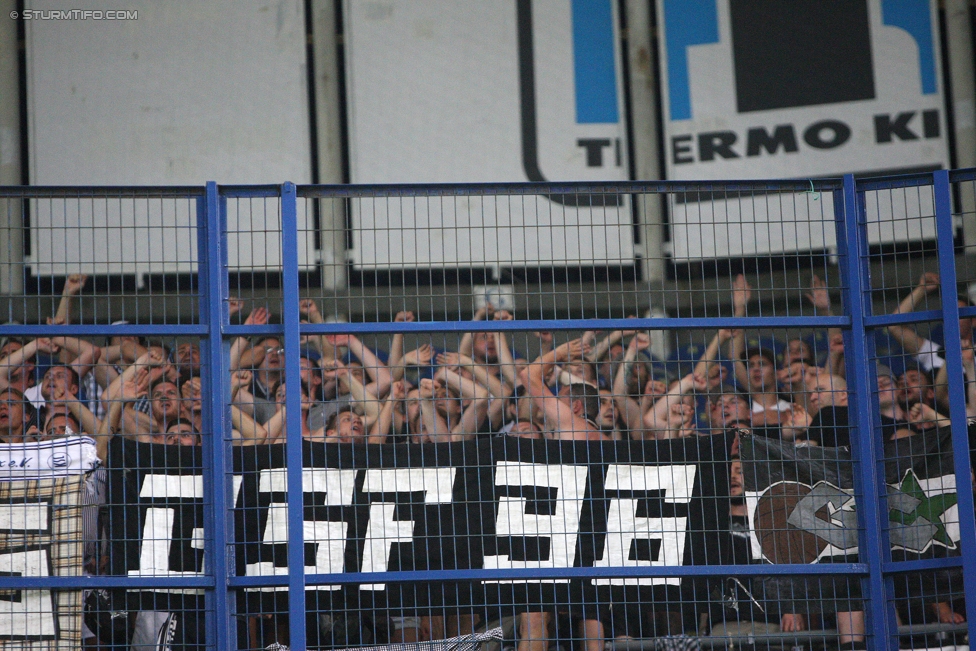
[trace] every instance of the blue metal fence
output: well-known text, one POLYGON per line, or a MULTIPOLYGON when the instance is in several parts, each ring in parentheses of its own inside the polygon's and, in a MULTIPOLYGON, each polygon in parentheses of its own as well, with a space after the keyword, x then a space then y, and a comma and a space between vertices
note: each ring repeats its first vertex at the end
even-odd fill
MULTIPOLYGON (((652 568, 562 568, 530 570, 455 570, 307 575, 294 569, 286 576, 235 576, 231 498, 232 451, 225 404, 218 400, 204 400, 204 419, 216 436, 204 438, 206 532, 205 577, 160 579, 113 576, 66 578, 1 577, 0 589, 193 587, 206 590, 207 637, 215 649, 236 649, 235 590, 278 585, 287 588, 289 613, 306 613, 306 586, 433 581, 661 576, 791 575, 841 575, 862 577, 867 613, 867 633, 874 648, 898 648, 892 576, 962 565, 967 596, 976 595, 976 529, 972 491, 958 490, 959 525, 963 554, 959 557, 910 562, 892 561, 888 534, 883 452, 880 443, 880 422, 870 403, 877 387, 872 332, 892 324, 942 323, 946 343, 960 340, 959 318, 976 316, 976 307, 959 307, 954 300, 942 300, 941 309, 894 316, 874 314, 865 193, 895 188, 928 187, 934 192, 939 269, 944 296, 956 296, 957 277, 952 204, 952 184, 976 181, 974 170, 863 180, 853 178, 795 181, 681 183, 667 182, 390 186, 299 186, 289 183, 274 187, 219 186, 211 181, 205 188, 0 188, 1 198, 157 196, 162 192, 196 199, 199 323, 183 324, 0 325, 0 336, 75 336, 146 335, 200 338, 205 396, 229 396, 229 348, 232 337, 275 334, 283 339, 287 394, 288 566, 304 567, 300 371, 300 336, 319 334, 506 332, 637 329, 672 330, 731 328, 840 328, 844 330, 848 382, 857 429, 855 494, 869 498, 858 501, 858 522, 862 532, 859 563, 826 565, 688 566, 652 568), (843 307, 841 315, 666 318, 614 318, 477 322, 450 320, 401 323, 299 323, 300 285, 298 199, 348 200, 377 197, 596 194, 759 193, 768 192, 816 192, 832 196, 843 307), (280 210, 282 325, 232 325, 228 315, 229 285, 227 199, 272 198, 280 210)), ((967 486, 971 470, 962 359, 959 347, 946 344, 955 470, 960 486, 967 486)), ((291 649, 305 648, 306 624, 303 616, 289 619, 291 649)), ((976 598, 966 602, 970 633, 976 618, 976 598)))

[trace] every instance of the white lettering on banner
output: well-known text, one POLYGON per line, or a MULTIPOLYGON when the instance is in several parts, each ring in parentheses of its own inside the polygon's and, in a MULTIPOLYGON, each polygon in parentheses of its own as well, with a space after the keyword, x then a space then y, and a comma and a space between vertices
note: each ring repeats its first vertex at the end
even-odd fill
MULTIPOLYGON (((369 493, 403 493, 424 492, 424 504, 451 503, 456 467, 442 468, 420 468, 370 469, 366 471, 363 491, 369 493)), ((384 502, 374 502, 370 509, 370 518, 366 534, 366 544, 363 557, 363 572, 385 572, 389 565, 389 554, 394 543, 407 543, 413 541, 414 520, 393 520, 396 503, 384 502)), ((385 583, 363 585, 361 589, 374 590, 385 590, 385 583)))
MULTIPOLYGON (((348 526, 346 522, 326 521, 303 521, 303 541, 316 544, 314 564, 304 566, 304 574, 337 574, 343 572, 345 547, 348 534, 348 526)), ((325 506, 348 506, 352 504, 357 470, 342 470, 327 468, 307 468, 302 471, 302 493, 323 493, 325 506)), ((269 506, 265 529, 262 535, 262 544, 286 544, 288 540, 288 519, 287 502, 272 502, 269 506)), ((288 489, 287 472, 286 467, 261 470, 259 481, 259 491, 265 493, 286 493, 288 489)), ((245 571, 246 576, 265 576, 288 575, 288 566, 275 566, 270 560, 247 564, 245 571)), ((288 591, 287 586, 273 586, 252 589, 259 592, 288 591)), ((319 587, 324 590, 339 590, 341 585, 319 587)))
MULTIPOLYGON (((129 577, 203 577, 207 569, 202 564, 199 572, 173 571, 168 567, 173 540, 173 528, 177 509, 165 507, 148 507, 146 511, 139 561, 139 568, 128 572, 129 577)), ((142 499, 164 499, 203 500, 203 475, 169 475, 149 474, 144 477, 139 496, 142 499)), ((205 528, 194 527, 191 532, 190 547, 196 549, 204 549, 205 528)), ((232 477, 232 504, 236 504, 243 477, 236 475, 232 477)), ((201 595, 205 592, 200 589, 157 589, 149 591, 201 595)))
MULTIPOLYGON (((304 567, 305 574, 338 574, 344 571, 344 557, 348 526, 346 522, 324 521, 304 521, 303 526, 303 535, 305 541, 315 542, 316 546, 314 565, 304 567)), ((321 586, 328 590, 339 590, 341 585, 321 586)))
MULTIPOLYGON (((485 555, 484 569, 517 569, 573 567, 579 523, 588 468, 584 466, 539 464, 518 462, 501 462, 496 465, 495 487, 512 487, 531 486, 555 489, 554 506, 551 514, 526 513, 528 500, 524 497, 500 497, 496 522, 496 533, 498 537, 528 538, 532 537, 549 540, 549 559, 527 560, 514 560, 508 555, 485 555)), ((569 579, 554 579, 546 582, 567 582, 569 579)), ((491 583, 512 581, 485 581, 491 583)))
POLYGON ((456 468, 449 467, 445 468, 415 468, 373 469, 367 470, 363 488, 363 492, 395 492, 399 493, 418 492, 424 492, 424 501, 429 504, 436 503, 448 503, 452 501, 453 486, 456 472, 456 468))
POLYGON ((148 508, 146 512, 144 526, 142 534, 142 544, 138 570, 128 572, 129 576, 167 576, 174 575, 179 576, 184 574, 169 572, 169 556, 172 540, 172 531, 175 518, 175 509, 167 508, 148 508))
MULTIPOLYGON (((51 590, 22 590, 17 592, 16 596, 0 599, 0 636, 8 640, 40 640, 57 638, 56 609, 51 590)), ((44 577, 50 576, 50 562, 48 549, 35 549, 16 552, 0 554, 0 573, 5 576, 44 577)))
POLYGON ((140 492, 139 497, 143 499, 168 498, 203 499, 203 475, 162 475, 150 474, 145 476, 140 492))
MULTIPOLYGON (((594 567, 638 567, 673 566, 682 564, 687 523, 686 517, 637 517, 639 499, 611 499, 607 522, 607 533, 601 557, 594 562, 594 567), (653 550, 653 541, 659 542, 659 547, 652 557, 639 558, 641 545, 639 541, 647 541, 646 550, 653 550)), ((696 471, 695 465, 649 466, 611 465, 608 470, 605 487, 606 491, 663 491, 662 501, 666 503, 690 503, 696 471)), ((663 584, 680 585, 680 577, 638 577, 625 578, 594 579, 595 585, 656 585, 663 584)))
MULTIPOLYGON (((407 543, 413 540, 413 529, 416 521, 410 520, 393 520, 396 504, 383 502, 374 504, 370 507, 370 518, 366 534, 366 544, 363 555, 363 572, 387 572, 390 551, 394 543, 407 543)), ((385 583, 363 584, 361 589, 372 590, 385 590, 385 583)))
MULTIPOLYGON (((352 504, 357 470, 340 470, 328 468, 304 468, 302 472, 302 493, 324 493, 324 506, 347 506, 352 504)), ((286 493, 288 489, 287 468, 273 468, 260 471, 259 492, 286 493)))

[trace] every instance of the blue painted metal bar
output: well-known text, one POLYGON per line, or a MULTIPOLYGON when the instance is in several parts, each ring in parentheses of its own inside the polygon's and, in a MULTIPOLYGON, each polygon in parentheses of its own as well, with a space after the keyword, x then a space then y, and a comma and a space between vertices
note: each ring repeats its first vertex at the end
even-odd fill
POLYGON ((131 198, 136 197, 159 198, 198 198, 204 195, 204 189, 200 186, 0 186, 0 197, 7 198, 47 198, 51 199, 60 198, 70 199, 85 198, 131 198))
MULTIPOLYGON (((970 477, 970 456, 967 422, 965 384, 961 348, 961 333, 956 287, 955 254, 953 244, 954 228, 951 209, 951 192, 948 173, 943 170, 934 173, 934 186, 939 264, 945 344, 944 353, 947 370, 954 465, 957 482, 965 484, 965 478, 970 477)), ((964 582, 966 593, 971 597, 976 594, 976 534, 972 490, 958 490, 957 495, 961 548, 970 552, 963 554, 964 582)), ((976 629, 976 598, 969 598, 966 605, 971 639, 976 629)))
POLYGON ((880 460, 880 442, 876 440, 872 405, 874 369, 867 350, 864 318, 871 310, 868 241, 862 213, 864 201, 857 191, 853 175, 845 175, 844 180, 843 202, 834 202, 839 232, 837 240, 846 242, 846 251, 842 263, 845 267, 844 290, 844 306, 852 321, 852 330, 845 333, 847 378, 855 378, 856 387, 847 397, 854 417, 856 437, 852 437, 852 452, 854 463, 855 494, 858 498, 859 558, 869 566, 870 575, 861 581, 866 598, 866 633, 874 649, 897 648, 896 623, 893 606, 888 599, 890 592, 882 574, 882 563, 890 559, 890 548, 884 528, 887 518, 883 464, 880 460))
POLYGON ((303 439, 299 352, 300 344, 299 321, 298 238, 296 190, 294 184, 286 183, 281 186, 282 279, 286 402, 286 458, 287 462, 288 530, 287 556, 289 571, 289 621, 290 647, 298 649, 306 649, 306 624, 304 614, 306 610, 304 565, 302 469, 303 465, 303 439))
POLYGON ((895 188, 918 187, 929 187, 932 183, 931 171, 911 174, 889 176, 861 179, 856 179, 856 187, 858 191, 865 192, 884 190, 895 188))
POLYGON ((27 336, 34 337, 67 336, 84 337, 137 336, 178 337, 202 337, 207 335, 208 331, 207 326, 202 324, 174 325, 148 324, 110 325, 93 324, 89 325, 36 325, 11 324, 0 326, 0 337, 7 336, 27 336))
POLYGON ((220 185, 220 195, 225 198, 275 198, 280 196, 280 185, 220 185))
POLYGON ((886 563, 882 564, 883 570, 886 574, 903 574, 913 572, 917 572, 953 568, 962 566, 963 562, 961 557, 947 557, 941 558, 924 559, 913 561, 903 561, 886 563))
POLYGON ((236 627, 233 615, 236 601, 229 598, 227 582, 233 566, 233 558, 229 556, 234 524, 232 515, 231 488, 228 477, 232 470, 228 437, 224 435, 227 409, 224 398, 230 396, 229 377, 229 348, 223 341, 221 329, 228 319, 227 306, 223 299, 229 292, 225 270, 227 266, 226 227, 226 203, 221 201, 216 184, 211 182, 206 185, 205 209, 199 217, 199 260, 206 261, 200 272, 201 318, 209 333, 201 342, 201 380, 204 391, 212 399, 203 401, 203 420, 210 434, 204 437, 204 505, 206 522, 214 525, 206 528, 205 566, 215 579, 215 590, 207 592, 207 609, 212 615, 206 618, 207 640, 218 641, 218 648, 234 648, 236 639, 236 627))
POLYGON ((888 314, 864 317, 864 325, 868 328, 877 328, 886 327, 890 325, 903 325, 935 321, 942 319, 942 312, 938 310, 925 310, 898 314, 888 314))
POLYGON ((225 336, 234 337, 249 337, 271 335, 283 336, 285 331, 283 324, 266 324, 264 325, 225 325, 224 330, 225 336))
POLYGON ((279 336, 283 336, 285 331, 283 324, 266 324, 264 325, 226 325, 224 328, 224 335, 231 337, 243 337, 268 336, 272 335, 279 336))
POLYGON ((949 179, 950 183, 956 183, 976 180, 976 168, 967 168, 949 171, 949 179))
MULTIPOLYGON (((305 324, 300 325, 302 334, 375 333, 483 332, 496 332, 590 330, 647 329, 657 330, 739 328, 813 328, 850 327, 850 318, 845 316, 767 317, 738 317, 728 316, 701 318, 602 319, 569 319, 556 321, 534 320, 494 321, 396 322, 380 323, 339 323, 305 324)), ((243 336, 268 331, 268 326, 235 326, 227 328, 225 332, 243 336)))
POLYGON ((645 181, 593 182, 451 184, 387 184, 341 185, 297 185, 298 196, 305 198, 401 196, 475 196, 508 195, 589 194, 676 193, 720 193, 724 196, 735 197, 740 193, 773 192, 803 193, 811 191, 811 182, 815 191, 831 191, 842 187, 841 179, 783 179, 785 180, 707 181, 645 181))
MULTIPOLYGON (((811 576, 862 575, 867 574, 869 568, 865 563, 838 564, 775 565, 769 564, 741 565, 702 565, 639 567, 585 567, 567 568, 439 570, 372 572, 353 572, 338 574, 305 574, 305 587, 316 585, 338 585, 442 581, 485 581, 531 579, 536 580, 701 576, 772 576, 795 575, 811 576)), ((232 587, 264 587, 289 585, 289 577, 285 575, 234 577, 229 581, 232 587)))
POLYGON ((108 575, 88 576, 78 575, 76 576, 3 576, 2 586, 4 590, 25 590, 123 588, 136 591, 150 591, 154 589, 212 589, 215 585, 214 576, 173 577, 133 577, 108 575))

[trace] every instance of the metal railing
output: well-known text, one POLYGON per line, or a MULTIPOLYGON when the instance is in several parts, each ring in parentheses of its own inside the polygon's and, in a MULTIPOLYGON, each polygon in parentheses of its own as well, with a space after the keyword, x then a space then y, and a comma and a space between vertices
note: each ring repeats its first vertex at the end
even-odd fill
MULTIPOLYGON (((119 589, 203 589, 207 648, 244 648, 237 616, 241 591, 276 588, 286 590, 290 648, 306 648, 308 591, 313 586, 521 581, 747 576, 861 577, 869 645, 893 649, 907 629, 897 627, 895 581, 908 574, 962 568, 965 595, 976 595, 976 556, 970 553, 903 562, 892 558, 881 420, 873 402, 878 393, 876 332, 890 326, 940 325, 947 343, 961 340, 960 319, 976 318, 976 308, 945 299, 937 307, 899 314, 875 313, 882 294, 909 288, 890 284, 877 264, 911 266, 920 250, 897 246, 927 240, 920 254, 937 263, 943 297, 956 296, 958 284, 976 280, 957 267, 956 222, 952 207, 953 187, 976 183, 976 171, 964 170, 892 178, 690 183, 668 182, 390 186, 217 186, 177 188, 1 188, 0 201, 30 224, 33 246, 26 263, 35 265, 47 237, 67 260, 63 269, 37 263, 22 294, 0 297, 8 315, 32 315, 46 298, 44 277, 69 274, 73 233, 85 238, 93 220, 112 218, 100 202, 119 207, 114 227, 135 242, 142 236, 125 219, 144 213, 143 235, 165 227, 152 215, 180 214, 183 221, 164 228, 182 229, 180 251, 166 260, 136 259, 123 242, 108 243, 102 266, 91 272, 107 280, 91 294, 77 324, 0 324, 0 337, 80 337, 142 336, 199 342, 204 428, 202 462, 205 539, 202 572, 179 576, 0 577, 0 590, 119 589), (739 328, 767 332, 842 330, 851 416, 854 481, 860 537, 857 562, 811 565, 699 565, 554 567, 516 570, 475 568, 241 575, 238 568, 233 477, 237 451, 230 432, 231 344, 239 337, 273 336, 282 343, 287 437, 282 464, 286 478, 287 567, 306 567, 304 476, 308 452, 303 442, 301 357, 304 337, 352 334, 364 337, 395 334, 446 341, 463 333, 500 332, 513 336, 537 331, 650 330, 683 333, 739 328), (736 204, 736 234, 767 204, 814 206, 823 213, 777 209, 790 227, 833 229, 801 252, 777 244, 748 258, 781 262, 767 269, 824 274, 843 308, 836 314, 809 314, 795 308, 805 289, 800 284, 764 287, 772 297, 755 317, 724 313, 722 307, 696 308, 696 297, 723 288, 722 271, 710 276, 703 270, 711 260, 670 258, 673 268, 699 268, 702 282, 654 287, 618 281, 614 307, 599 307, 601 296, 576 301, 567 285, 552 278, 530 281, 532 263, 496 255, 480 284, 513 284, 517 300, 534 306, 519 320, 470 321, 450 312, 468 296, 447 262, 403 255, 385 271, 400 271, 399 282, 376 280, 377 259, 394 242, 426 237, 425 256, 450 238, 480 238, 487 247, 525 231, 525 225, 489 230, 483 220, 410 228, 393 224, 364 230, 354 217, 383 204, 389 214, 409 203, 412 216, 425 206, 425 219, 462 200, 481 216, 504 206, 553 205, 549 197, 575 195, 573 218, 560 222, 561 232, 574 229, 589 201, 590 234, 603 227, 594 216, 608 204, 592 197, 623 196, 632 212, 648 201, 662 201, 687 222, 693 205, 736 204), (243 324, 231 315, 231 298, 243 291, 281 316, 280 323, 243 324), (663 302, 684 291, 684 316, 628 318, 627 307, 663 302), (369 300, 389 314, 420 305, 421 318, 408 323, 357 319, 357 304, 369 300), (170 302, 158 315, 112 325, 125 301, 170 302), (300 301, 311 296, 323 302, 328 311, 353 320, 301 324, 300 301), (316 215, 327 210, 349 216, 349 227, 343 233, 322 233, 316 215), (351 238, 348 259, 323 260, 324 238, 351 238), (877 237, 878 221, 910 223, 904 237, 877 237), (369 264, 359 262, 364 237, 383 236, 369 264), (908 206, 914 200, 919 211, 877 208, 896 195, 908 206), (115 281, 132 269, 149 280, 115 281), (57 206, 77 201, 70 211, 57 206), (63 221, 74 214, 74 227, 63 221)), ((968 431, 963 355, 959 346, 945 345, 953 459, 957 485, 958 543, 963 550, 976 549, 968 431)), ((566 260, 566 265, 621 269, 640 264, 633 247, 612 245, 592 254, 593 260, 566 260)), ((614 210, 614 234, 632 231, 631 212, 614 210)), ((711 218, 697 236, 729 236, 718 218, 711 218)), ((976 622, 976 598, 966 601, 966 620, 976 622)), ((537 219, 543 241, 553 225, 537 219)), ((544 266, 557 267, 555 253, 544 266)))

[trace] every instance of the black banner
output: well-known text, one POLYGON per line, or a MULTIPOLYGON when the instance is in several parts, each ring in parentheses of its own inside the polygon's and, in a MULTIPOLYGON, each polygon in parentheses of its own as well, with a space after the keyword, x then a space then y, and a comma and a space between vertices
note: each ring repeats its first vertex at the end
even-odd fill
MULTIPOLYGON (((111 534, 109 573, 128 577, 184 577, 203 576, 203 551, 205 530, 202 453, 200 449, 183 446, 142 444, 116 437, 110 444, 108 482, 108 528, 111 534)), ((155 592, 128 592, 128 605, 113 602, 114 608, 165 611, 202 607, 202 590, 185 589, 155 592)))
MULTIPOLYGON (((342 607, 383 607, 410 613, 439 606, 523 609, 530 604, 594 603, 614 596, 679 601, 707 595, 707 586, 688 579, 650 577, 442 582, 426 581, 422 572, 433 570, 675 566, 721 562, 715 531, 728 525, 728 439, 718 435, 649 443, 601 443, 534 441, 505 437, 459 444, 370 446, 304 443, 303 494, 304 570, 307 575, 359 572, 417 571, 417 582, 308 586, 309 610, 342 607)), ((202 571, 204 524, 200 449, 114 441, 111 455, 112 572, 134 576, 191 576, 202 571)), ((238 576, 287 575, 287 483, 284 445, 234 448, 234 556, 238 576)), ((284 588, 242 591, 238 610, 255 612, 283 605, 284 588)), ((144 608, 164 609, 178 592, 144 593, 144 608)))
MULTIPOLYGON (((773 563, 829 563, 858 561, 858 534, 852 458, 848 448, 797 447, 789 442, 755 436, 742 438, 741 451, 754 558, 773 563)), ((893 562, 960 555, 951 436, 948 429, 936 429, 884 444, 888 508, 888 530, 893 562)), ((817 613, 822 608, 860 610, 860 580, 856 578, 767 577, 755 582, 767 599, 780 602, 781 612, 817 613)), ((895 582, 897 594, 930 601, 961 589, 961 572, 954 569, 912 574, 895 582)))

